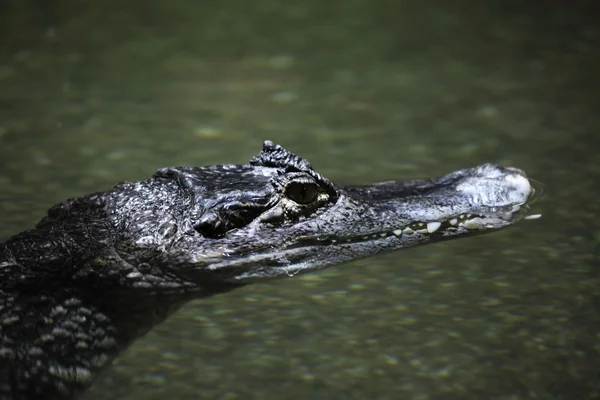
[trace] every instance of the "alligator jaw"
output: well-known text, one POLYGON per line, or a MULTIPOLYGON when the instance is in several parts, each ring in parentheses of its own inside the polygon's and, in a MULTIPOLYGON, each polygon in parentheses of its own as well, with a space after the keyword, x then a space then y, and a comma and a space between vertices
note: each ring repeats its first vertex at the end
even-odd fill
POLYGON ((232 232, 227 238, 237 243, 237 248, 229 248, 225 243, 221 248, 222 252, 207 266, 204 257, 199 264, 231 282, 247 282, 306 273, 332 265, 377 254, 430 243, 491 232, 510 226, 523 218, 527 203, 534 191, 522 170, 485 164, 477 167, 462 170, 434 179, 398 182, 386 182, 373 185, 340 187, 337 202, 316 217, 279 227, 262 226, 259 219, 249 227, 232 232), (254 246, 238 246, 250 237, 254 246))

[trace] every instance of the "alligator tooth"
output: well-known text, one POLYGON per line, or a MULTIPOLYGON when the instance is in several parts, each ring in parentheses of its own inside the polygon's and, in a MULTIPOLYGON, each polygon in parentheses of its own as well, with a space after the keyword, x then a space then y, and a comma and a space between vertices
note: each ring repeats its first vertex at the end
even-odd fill
POLYGON ((387 233, 381 233, 378 235, 382 238, 386 237, 387 235, 387 233))
POLYGON ((126 275, 126 278, 133 279, 141 278, 143 276, 139 271, 135 270, 134 270, 130 272, 126 275))
POLYGON ((410 234, 414 233, 413 229, 409 228, 411 227, 407 227, 401 231, 406 234, 410 234))
POLYGON ((499 216, 504 220, 509 221, 511 220, 513 215, 512 212, 507 212, 501 215, 499 216))
POLYGON ((427 232, 431 234, 437 231, 441 225, 441 223, 439 222, 433 221, 435 222, 428 222, 427 225, 427 232))
POLYGON ((403 232, 401 229, 397 229, 392 232, 396 237, 401 237, 401 236, 403 232))
POLYGON ((481 226, 474 220, 467 220, 469 221, 465 221, 463 225, 466 229, 470 230, 474 230, 479 228, 481 226))
POLYGON ((422 234, 427 234, 429 233, 427 229, 421 229, 416 231, 419 233, 422 234))
POLYGON ((449 220, 449 224, 453 226, 456 226, 458 222, 457 218, 453 218, 449 220))
POLYGON ((526 220, 533 220, 538 219, 543 215, 541 214, 534 214, 526 216, 523 218, 526 220))

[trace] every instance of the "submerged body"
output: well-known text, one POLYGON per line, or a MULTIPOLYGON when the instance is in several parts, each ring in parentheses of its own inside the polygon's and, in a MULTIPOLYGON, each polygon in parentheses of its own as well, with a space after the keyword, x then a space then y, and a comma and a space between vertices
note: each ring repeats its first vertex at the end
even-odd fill
POLYGON ((412 246, 493 231, 510 225, 523 218, 524 206, 534 190, 522 170, 486 164, 432 179, 388 182, 359 186, 337 186, 313 170, 307 161, 270 142, 265 142, 262 152, 246 165, 164 168, 145 181, 119 184, 109 191, 71 199, 53 207, 35 229, 19 233, 0 245, 0 399, 73 399, 91 384, 95 375, 119 353, 188 300, 224 292, 252 282, 309 272, 339 263, 412 246))

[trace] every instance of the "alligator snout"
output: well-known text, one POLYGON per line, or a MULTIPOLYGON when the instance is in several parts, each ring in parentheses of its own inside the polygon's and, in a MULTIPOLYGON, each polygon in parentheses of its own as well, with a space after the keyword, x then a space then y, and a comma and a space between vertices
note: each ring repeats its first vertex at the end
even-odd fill
POLYGON ((513 167, 504 167, 491 164, 484 164, 477 167, 473 168, 471 173, 466 175, 456 187, 456 190, 469 197, 471 204, 476 206, 495 207, 503 207, 511 205, 521 205, 525 203, 533 193, 533 189, 529 180, 524 171, 513 167))

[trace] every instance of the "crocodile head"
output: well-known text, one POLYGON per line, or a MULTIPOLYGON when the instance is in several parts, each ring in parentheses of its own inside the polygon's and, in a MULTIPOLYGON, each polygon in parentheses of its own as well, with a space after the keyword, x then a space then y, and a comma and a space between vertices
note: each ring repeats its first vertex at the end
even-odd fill
MULTIPOLYGON (((488 164, 461 170, 433 179, 385 182, 359 186, 338 186, 315 171, 307 161, 277 145, 266 141, 261 152, 246 165, 221 165, 198 168, 188 167, 162 169, 154 176, 150 183, 131 184, 127 192, 137 192, 136 196, 124 196, 121 185, 108 206, 113 219, 127 228, 130 242, 136 248, 151 248, 155 250, 149 262, 160 265, 160 270, 181 284, 192 285, 198 282, 212 281, 242 283, 305 273, 347 261, 418 245, 490 232, 510 226, 524 217, 527 202, 534 191, 524 172, 519 169, 488 164), (140 196, 151 199, 169 198, 168 202, 141 200, 140 196)), ((131 276, 146 281, 148 276, 135 271, 131 276)))
POLYGON ((109 191, 71 199, 53 207, 35 229, 19 233, 0 245, 0 398, 72 398, 90 385, 95 375, 121 351, 189 299, 217 294, 256 280, 289 276, 384 252, 502 229, 522 219, 533 190, 523 171, 487 164, 432 179, 382 183, 359 186, 337 186, 315 171, 307 161, 267 141, 261 153, 245 165, 166 168, 144 181, 119 184, 109 191))

